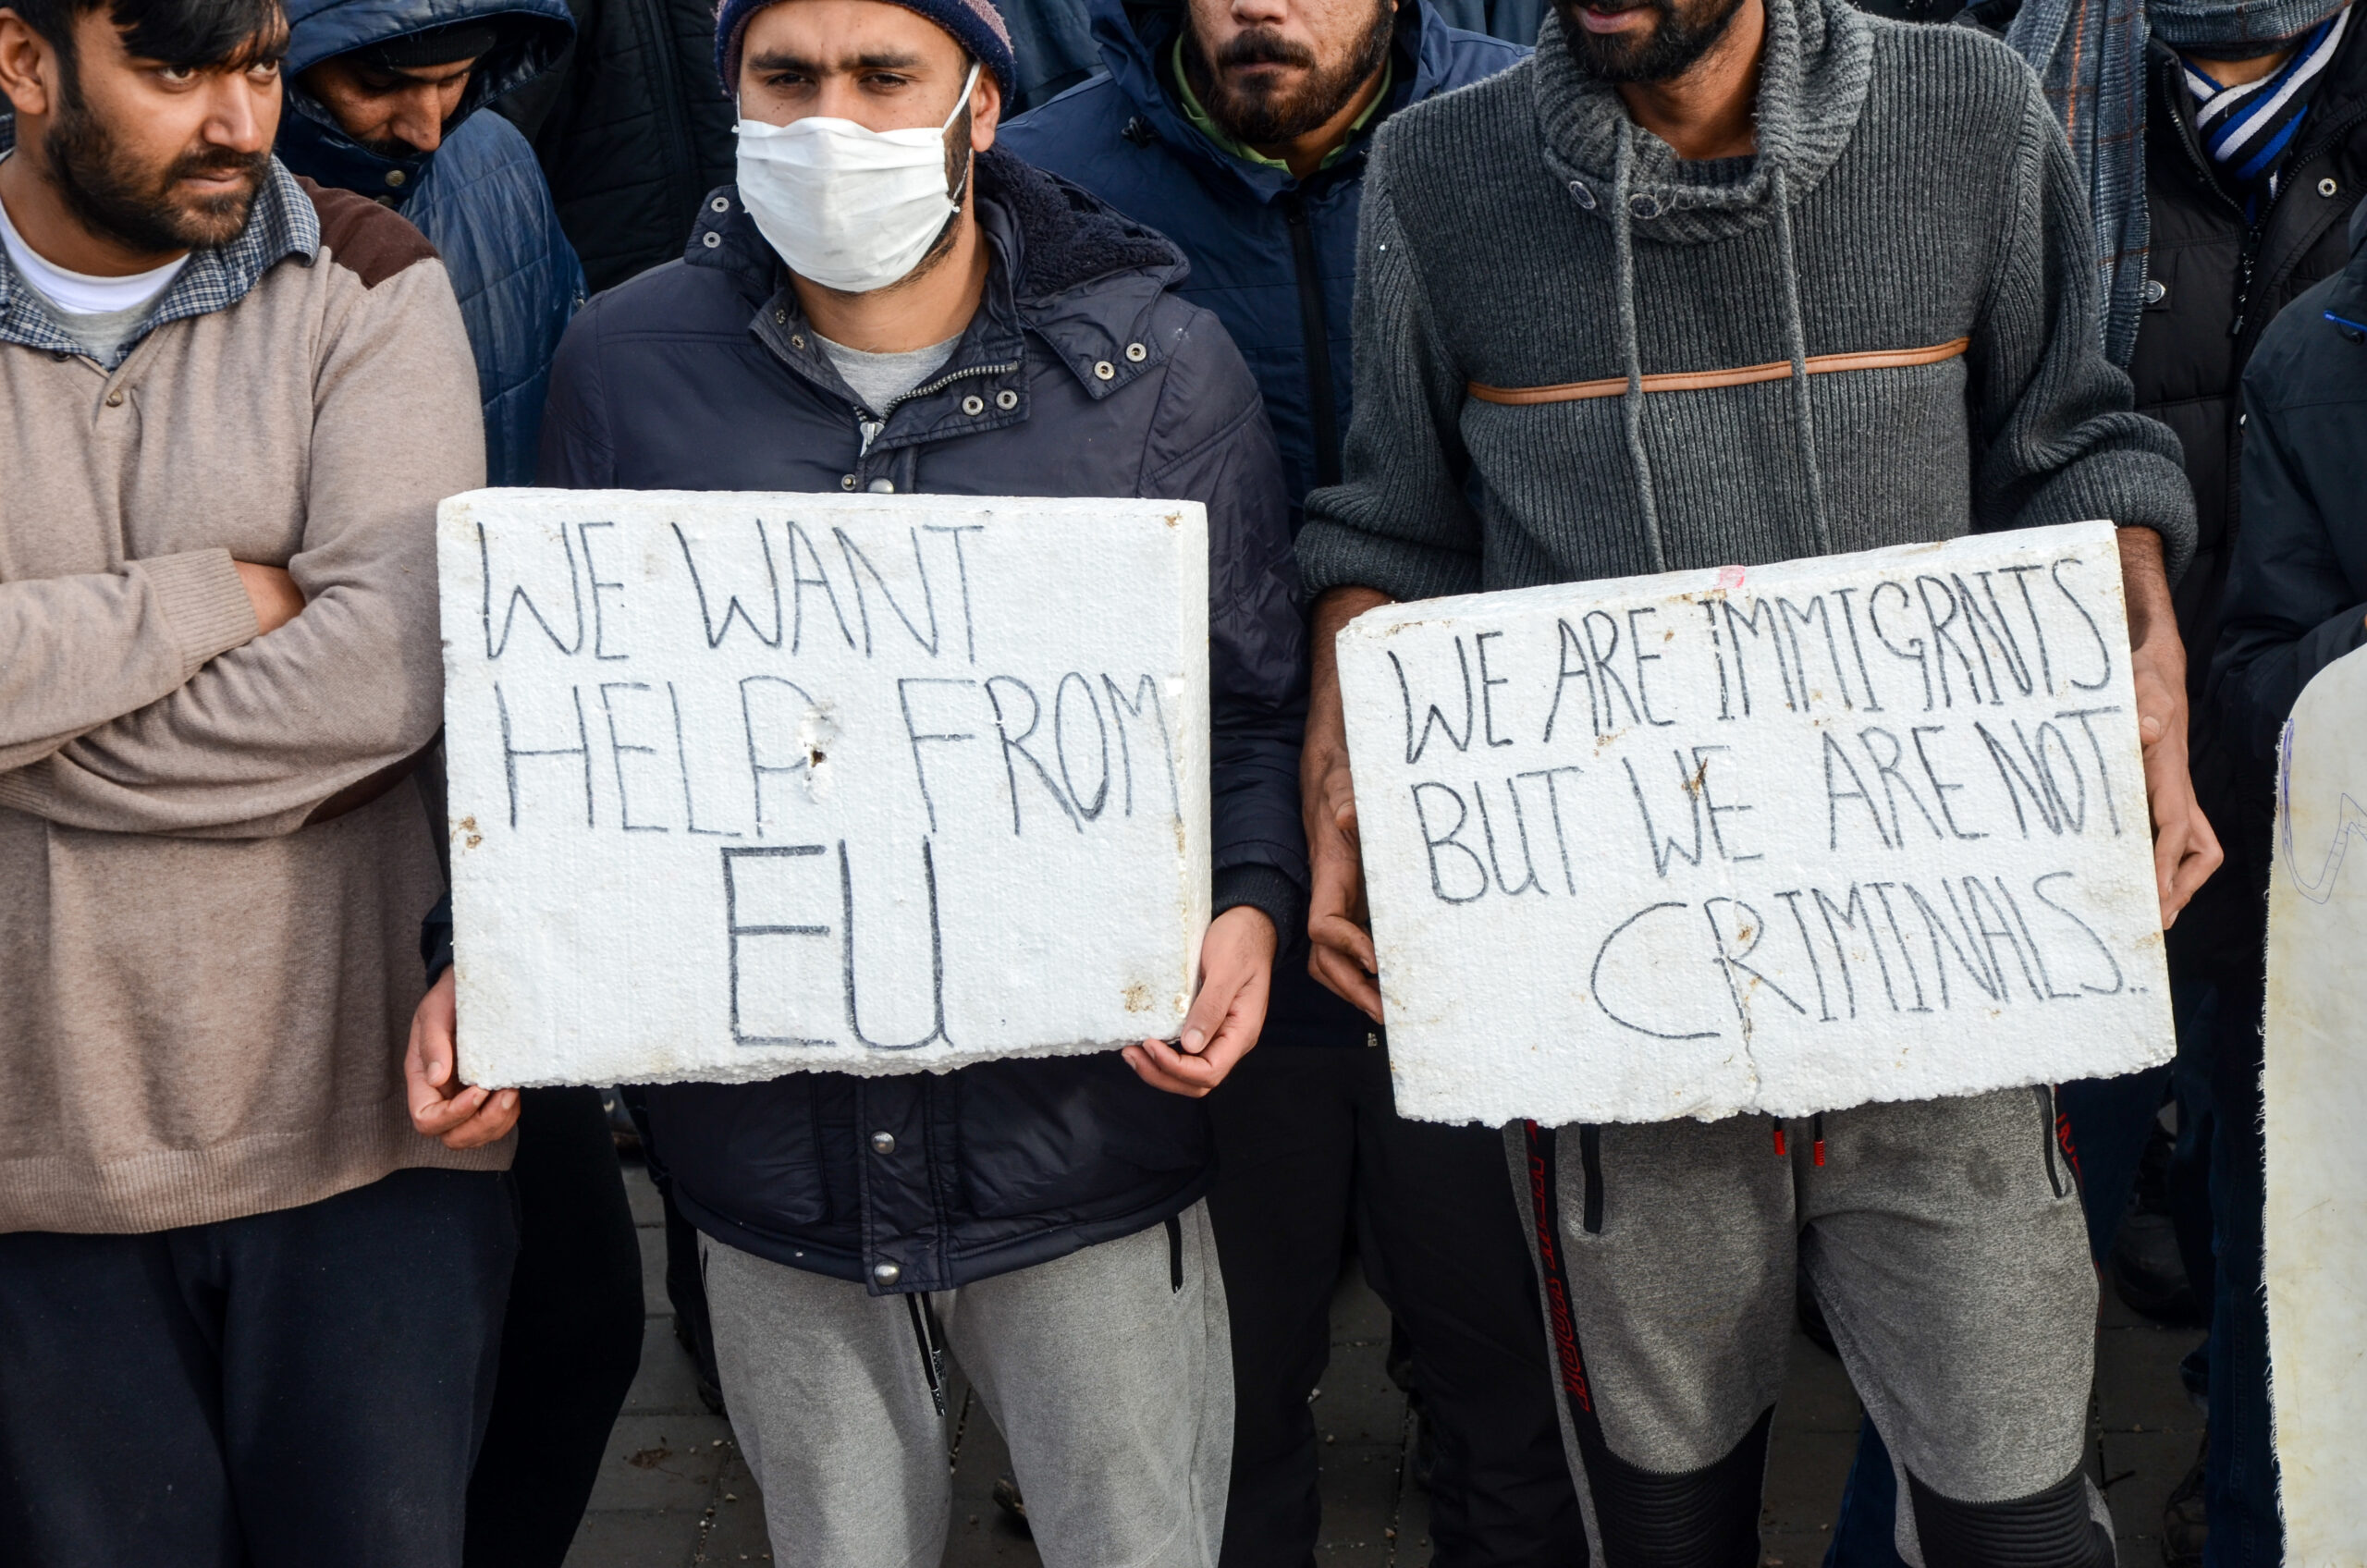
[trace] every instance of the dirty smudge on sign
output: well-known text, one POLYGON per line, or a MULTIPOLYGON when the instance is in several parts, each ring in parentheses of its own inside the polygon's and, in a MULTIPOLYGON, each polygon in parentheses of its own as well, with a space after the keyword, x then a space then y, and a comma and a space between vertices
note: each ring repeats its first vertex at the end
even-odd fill
POLYGON ((462 1066, 471 1082, 504 1084, 763 1079, 803 1068, 906 1072, 1002 1057, 1107 1049, 1180 1028, 1209 904, 1206 515, 1175 502, 503 490, 453 497, 438 514, 462 1066))
POLYGON ((1776 565, 1538 588, 1378 608, 1344 628, 1337 644, 1399 1110, 1438 1121, 1599 1122, 1815 1110, 2128 1072, 2168 1059, 2172 1037, 2114 529, 2092 522, 1776 565))

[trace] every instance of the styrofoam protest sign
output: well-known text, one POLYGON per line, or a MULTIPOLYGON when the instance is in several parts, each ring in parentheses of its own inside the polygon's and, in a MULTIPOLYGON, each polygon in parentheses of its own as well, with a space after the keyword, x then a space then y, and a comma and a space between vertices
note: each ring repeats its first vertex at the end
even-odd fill
POLYGON ((1337 642, 1369 900, 1401 1112, 1439 1121, 1640 1121, 1754 1111, 1781 1115, 2126 1072, 2167 1059, 2173 1044, 2116 542, 2111 525, 2094 522, 1774 565, 1560 585, 1386 606, 1354 620, 1337 642))
POLYGON ((447 500, 438 519, 462 1067, 472 1082, 505 1084, 760 1079, 800 1069, 901 1072, 994 1058, 1101 1050, 1181 1027, 1209 903, 1206 514, 1196 502, 498 490, 447 500))
POLYGON ((2304 688, 2283 737, 2269 903, 2265 1027, 2265 1261, 2272 1390, 2287 1561, 2300 1568, 2367 1562, 2367 1515, 2359 1505, 2360 1476, 2367 1474, 2367 1258, 2358 1241, 2367 1223, 2367 1151, 2359 1134, 2367 1109, 2367 649, 2328 666, 2304 688))

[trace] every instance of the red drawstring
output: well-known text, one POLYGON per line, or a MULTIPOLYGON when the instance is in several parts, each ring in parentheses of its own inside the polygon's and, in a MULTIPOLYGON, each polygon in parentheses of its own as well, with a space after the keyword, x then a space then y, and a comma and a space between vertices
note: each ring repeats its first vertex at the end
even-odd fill
POLYGON ((1781 1121, 1773 1123, 1773 1152, 1776 1157, 1783 1158, 1786 1151, 1786 1143, 1784 1131, 1781 1121))
POLYGON ((1823 1135, 1821 1113, 1818 1113, 1813 1121, 1813 1164, 1821 1169, 1825 1163, 1825 1143, 1823 1135))

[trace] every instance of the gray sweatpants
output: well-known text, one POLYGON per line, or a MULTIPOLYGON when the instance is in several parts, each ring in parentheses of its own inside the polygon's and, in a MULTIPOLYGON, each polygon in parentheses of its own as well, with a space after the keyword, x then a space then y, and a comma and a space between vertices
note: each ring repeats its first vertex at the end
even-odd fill
MULTIPOLYGON (((1233 1420, 1227 1307, 1204 1202, 1181 1215, 1181 1286, 1165 1225, 929 1298, 953 1354, 1006 1436, 1037 1547, 1048 1568, 1214 1568, 1224 1516, 1233 1420)), ((951 1510, 947 1425, 935 1409, 906 1298, 764 1260, 702 1236, 702 1256, 721 1379, 736 1438, 763 1493, 775 1563, 792 1568, 936 1568, 944 1552, 951 1510)))
MULTIPOLYGON (((1726 1464, 1725 1491, 1748 1488, 1748 1528, 1756 1528, 1759 1477, 1748 1458, 1784 1381, 1797 1271, 1804 1272, 1866 1408, 1905 1475, 1944 1498, 1979 1505, 2024 1499, 2066 1480, 2082 1458, 2091 1376, 2096 1289, 2074 1176, 2056 1142, 2048 1091, 2018 1089, 1974 1096, 1853 1108, 1814 1120, 1748 1118, 1506 1133, 1564 1394, 1559 1406, 1598 1563, 1605 1518, 1634 1520, 1674 1497, 1667 1481, 1726 1464)), ((1911 1508, 1899 1508, 1899 1547, 1910 1562, 1920 1562, 1911 1508)))

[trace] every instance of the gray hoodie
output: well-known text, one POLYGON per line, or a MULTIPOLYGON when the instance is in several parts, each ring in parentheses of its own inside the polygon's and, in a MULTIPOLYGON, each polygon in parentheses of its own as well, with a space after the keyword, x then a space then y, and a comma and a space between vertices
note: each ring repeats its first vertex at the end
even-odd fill
POLYGON ((1366 584, 1403 599, 1731 563, 1749 564, 2096 517, 2159 531, 2174 578, 2192 550, 2195 514, 2173 434, 2133 411, 2130 383, 2102 356, 2089 226, 2065 139, 2028 67, 1999 42, 1965 29, 1919 28, 1860 16, 1841 0, 1768 0, 1756 157, 1687 163, 1630 121, 1613 90, 1578 70, 1549 16, 1536 56, 1485 83, 1406 109, 1379 132, 1367 181, 1355 309, 1355 410, 1341 485, 1311 494, 1298 546, 1307 591, 1366 584))

